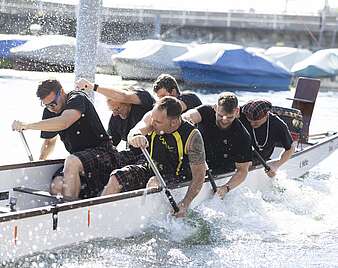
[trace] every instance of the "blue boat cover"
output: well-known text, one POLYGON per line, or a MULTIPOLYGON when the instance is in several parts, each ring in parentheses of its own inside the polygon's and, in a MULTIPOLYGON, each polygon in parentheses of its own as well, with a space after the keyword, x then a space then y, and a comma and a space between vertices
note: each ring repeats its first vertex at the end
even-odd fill
POLYGON ((210 44, 199 45, 183 55, 174 59, 174 61, 181 68, 184 81, 189 84, 205 86, 231 88, 235 90, 240 89, 254 91, 288 90, 291 78, 291 73, 284 68, 274 63, 263 55, 247 51, 243 47, 231 44, 212 43, 210 44))
POLYGON ((7 40, 1 40, 0 38, 0 58, 8 58, 10 54, 10 50, 11 48, 19 46, 28 41, 26 40, 17 40, 13 39, 7 40))

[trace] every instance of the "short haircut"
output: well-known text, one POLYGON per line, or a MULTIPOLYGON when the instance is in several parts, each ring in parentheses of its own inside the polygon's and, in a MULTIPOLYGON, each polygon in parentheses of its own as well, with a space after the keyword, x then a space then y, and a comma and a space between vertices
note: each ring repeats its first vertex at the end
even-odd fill
POLYGON ((166 110, 167 116, 173 119, 179 118, 182 112, 182 107, 178 99, 174 97, 168 96, 166 96, 157 101, 155 107, 161 111, 166 110))
POLYGON ((169 93, 172 93, 173 89, 176 89, 176 91, 180 96, 180 92, 181 93, 177 82, 175 78, 172 76, 168 74, 161 74, 156 80, 153 85, 153 90, 155 93, 162 88, 166 89, 169 93))
POLYGON ((47 79, 49 80, 42 81, 38 86, 38 88, 36 94, 38 98, 43 99, 47 96, 52 92, 58 93, 57 92, 62 89, 62 85, 61 84, 58 80, 54 79, 47 79))
POLYGON ((224 92, 219 95, 217 104, 224 112, 228 113, 232 113, 234 110, 234 109, 238 107, 238 100, 235 94, 231 92, 224 92))

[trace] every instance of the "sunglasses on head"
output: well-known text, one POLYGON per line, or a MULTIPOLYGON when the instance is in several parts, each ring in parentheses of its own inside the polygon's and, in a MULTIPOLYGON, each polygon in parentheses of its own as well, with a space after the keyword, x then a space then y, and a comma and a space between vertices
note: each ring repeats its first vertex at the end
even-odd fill
POLYGON ((55 97, 54 97, 53 101, 49 102, 51 103, 45 104, 41 101, 41 106, 47 108, 47 109, 50 108, 55 108, 57 106, 57 102, 61 92, 61 90, 58 90, 56 93, 55 97))

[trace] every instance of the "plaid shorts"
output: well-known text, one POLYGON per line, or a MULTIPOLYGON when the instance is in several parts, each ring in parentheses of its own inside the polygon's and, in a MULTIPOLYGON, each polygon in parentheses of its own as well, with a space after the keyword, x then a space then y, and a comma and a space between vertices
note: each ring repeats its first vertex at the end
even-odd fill
MULTIPOLYGON (((114 170, 111 174, 116 176, 117 180, 122 187, 123 192, 135 190, 145 188, 147 183, 149 179, 155 175, 146 162, 146 160, 142 158, 143 159, 139 159, 138 163, 134 165, 128 165, 122 168, 114 170)), ((174 175, 163 174, 162 176, 164 180, 168 187, 175 185, 181 182, 189 181, 189 178, 184 178, 178 177, 174 175)))
POLYGON ((109 181, 110 173, 114 170, 135 162, 139 159, 140 155, 133 151, 126 151, 118 152, 115 147, 110 141, 106 143, 97 147, 74 153, 81 161, 84 169, 84 176, 81 176, 81 186, 80 197, 86 198, 91 197, 95 197, 102 191, 104 187, 109 181))

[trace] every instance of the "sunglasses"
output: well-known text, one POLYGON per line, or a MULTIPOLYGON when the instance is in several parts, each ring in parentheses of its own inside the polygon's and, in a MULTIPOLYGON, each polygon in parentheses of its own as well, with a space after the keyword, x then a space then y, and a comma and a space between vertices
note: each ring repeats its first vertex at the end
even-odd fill
POLYGON ((60 96, 61 90, 58 90, 56 93, 55 97, 54 97, 53 101, 49 102, 51 103, 45 104, 41 101, 41 106, 47 108, 47 109, 50 108, 55 108, 58 104, 57 102, 60 96))

